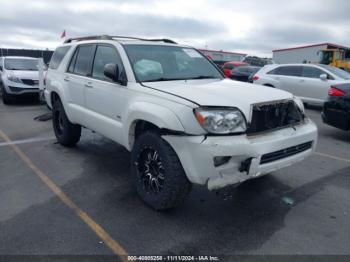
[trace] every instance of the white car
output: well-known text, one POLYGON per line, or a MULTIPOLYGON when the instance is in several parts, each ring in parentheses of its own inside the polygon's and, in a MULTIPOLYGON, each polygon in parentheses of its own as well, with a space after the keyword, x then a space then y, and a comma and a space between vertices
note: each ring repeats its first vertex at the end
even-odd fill
POLYGON ((350 74, 347 72, 338 68, 327 65, 317 64, 284 64, 282 65, 272 65, 266 66, 256 73, 253 78, 253 83, 272 87, 288 91, 302 99, 303 102, 318 105, 322 105, 327 100, 329 88, 335 84, 350 83, 350 74))
POLYGON ((4 104, 8 104, 12 102, 12 97, 25 94, 39 94, 39 79, 38 58, 26 57, 5 56, 0 58, 0 87, 2 98, 4 104))
POLYGON ((211 190, 242 182, 293 164, 302 160, 311 154, 316 147, 317 129, 314 123, 305 116, 302 102, 287 92, 234 81, 225 78, 215 65, 194 48, 177 44, 169 40, 150 40, 122 37, 102 36, 67 40, 65 44, 57 48, 52 58, 46 77, 45 98, 53 113, 53 127, 58 141, 65 146, 73 146, 80 140, 82 126, 93 130, 120 144, 131 152, 131 171, 138 194, 149 205, 158 210, 171 208, 181 203, 190 190, 192 184, 206 185, 211 190))

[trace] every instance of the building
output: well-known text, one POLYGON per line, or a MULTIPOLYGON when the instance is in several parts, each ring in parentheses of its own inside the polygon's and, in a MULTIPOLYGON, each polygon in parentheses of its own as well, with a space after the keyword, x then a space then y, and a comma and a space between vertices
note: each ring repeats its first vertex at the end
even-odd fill
POLYGON ((304 63, 302 62, 319 63, 320 61, 320 50, 329 49, 341 49, 345 51, 345 57, 350 57, 350 47, 347 47, 336 44, 328 43, 322 43, 318 44, 309 45, 294 47, 283 49, 279 49, 273 50, 273 61, 278 64, 295 63, 304 63))
POLYGON ((23 56, 28 57, 43 58, 44 61, 47 65, 50 61, 53 53, 53 51, 49 50, 42 50, 22 49, 16 49, 0 48, 0 56, 23 56))
POLYGON ((247 54, 233 52, 229 52, 220 50, 221 51, 215 50, 199 49, 199 51, 203 53, 203 54, 211 59, 215 62, 222 64, 225 62, 232 61, 242 61, 247 54))

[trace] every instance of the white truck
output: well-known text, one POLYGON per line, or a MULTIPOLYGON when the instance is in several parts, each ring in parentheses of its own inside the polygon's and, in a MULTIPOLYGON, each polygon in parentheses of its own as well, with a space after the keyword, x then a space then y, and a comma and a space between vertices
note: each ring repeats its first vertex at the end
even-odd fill
POLYGON ((137 191, 143 201, 155 209, 160 210, 172 208, 181 203, 190 191, 192 184, 206 185, 210 191, 252 179, 300 161, 310 155, 316 147, 317 129, 314 123, 305 116, 302 101, 287 92, 226 79, 214 64, 194 48, 177 44, 168 39, 145 39, 117 36, 96 36, 83 38, 69 39, 54 52, 46 77, 45 98, 53 113, 53 128, 59 142, 65 146, 74 146, 80 139, 82 126, 93 130, 120 144, 131 152, 131 171, 137 191))

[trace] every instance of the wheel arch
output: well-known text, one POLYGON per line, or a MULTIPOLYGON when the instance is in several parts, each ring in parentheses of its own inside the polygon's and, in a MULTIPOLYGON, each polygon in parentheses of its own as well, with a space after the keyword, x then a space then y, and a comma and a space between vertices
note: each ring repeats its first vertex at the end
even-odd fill
POLYGON ((145 102, 143 102, 132 105, 129 111, 126 123, 126 127, 127 132, 124 137, 125 137, 125 145, 127 149, 131 150, 138 135, 140 135, 144 131, 152 129, 164 130, 168 130, 174 132, 185 132, 184 128, 175 113, 169 109, 163 106, 158 105, 145 102))

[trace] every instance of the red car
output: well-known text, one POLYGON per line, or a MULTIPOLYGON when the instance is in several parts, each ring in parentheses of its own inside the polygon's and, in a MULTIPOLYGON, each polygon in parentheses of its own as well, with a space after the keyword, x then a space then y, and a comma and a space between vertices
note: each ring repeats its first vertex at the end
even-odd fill
POLYGON ((233 68, 241 66, 245 66, 249 65, 248 63, 237 61, 232 61, 224 63, 223 67, 225 76, 228 78, 231 78, 231 73, 232 69, 235 69, 233 68))

